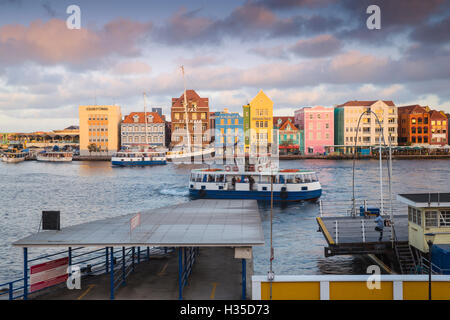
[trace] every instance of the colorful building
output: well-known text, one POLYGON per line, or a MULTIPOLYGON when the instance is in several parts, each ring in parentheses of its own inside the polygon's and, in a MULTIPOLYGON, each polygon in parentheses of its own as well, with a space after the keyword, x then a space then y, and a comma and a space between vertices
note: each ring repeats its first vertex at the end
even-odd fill
POLYGON ((244 151, 244 141, 243 118, 239 113, 229 113, 227 109, 225 109, 224 112, 219 112, 215 114, 215 151, 217 156, 230 155, 243 155, 244 151))
POLYGON ((191 146, 198 145, 206 145, 210 143, 209 120, 210 113, 209 108, 209 99, 200 97, 194 90, 186 90, 186 109, 184 105, 185 103, 184 93, 178 98, 172 98, 171 116, 172 128, 172 135, 171 144, 174 145, 181 144, 186 146, 190 144, 191 146), (187 141, 186 123, 188 126, 189 136, 190 142, 187 141))
MULTIPOLYGON (((398 136, 397 131, 398 121, 397 108, 392 101, 375 100, 377 101, 349 101, 336 107, 334 111, 334 143, 338 149, 347 153, 351 153, 355 145, 362 147, 369 147, 378 145, 381 134, 380 124, 378 123, 374 114, 366 115, 361 118, 358 136, 358 141, 355 141, 356 137, 356 131, 361 114, 366 111, 371 111, 376 114, 380 122, 386 144, 389 144, 389 138, 392 146, 396 146, 398 142, 398 136)), ((383 144, 383 137, 381 141, 383 144)))
POLYGON ((119 149, 120 145, 120 137, 119 133, 122 116, 120 106, 110 106, 90 105, 88 106, 79 106, 79 119, 80 141, 80 155, 87 155, 99 153, 111 155, 119 149))
POLYGON ((298 154, 304 151, 302 136, 301 132, 294 124, 294 117, 273 117, 273 126, 274 130, 278 130, 278 142, 280 154, 298 154))
POLYGON ((165 146, 165 122, 157 112, 132 112, 124 118, 121 124, 121 147, 130 147, 142 145, 142 146, 159 147, 165 146), (147 119, 144 119, 146 115, 147 119))
POLYGON ((412 105, 408 106, 404 106, 398 107, 398 144, 402 146, 410 145, 423 144, 428 144, 429 142, 430 123, 429 118, 429 108, 424 106, 416 105, 412 105))
POLYGON ((295 114, 294 122, 297 126, 304 134, 304 154, 322 154, 326 152, 326 146, 334 146, 334 112, 333 108, 328 108, 321 106, 314 107, 305 107, 296 111, 295 114))
POLYGON ((266 153, 270 148, 272 143, 273 127, 273 102, 261 89, 258 93, 248 105, 243 106, 245 143, 245 152, 258 153, 266 153), (262 145, 262 148, 258 147, 262 145))
POLYGON ((429 140, 431 145, 440 145, 442 146, 448 144, 448 119, 444 112, 440 112, 435 110, 431 110, 429 114, 430 114, 430 136, 429 140))

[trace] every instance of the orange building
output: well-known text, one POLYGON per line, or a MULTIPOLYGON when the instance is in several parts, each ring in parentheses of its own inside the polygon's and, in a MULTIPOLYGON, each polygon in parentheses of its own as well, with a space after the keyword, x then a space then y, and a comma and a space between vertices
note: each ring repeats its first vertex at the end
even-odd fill
POLYGON ((171 141, 172 145, 182 144, 184 145, 188 145, 186 138, 186 124, 187 122, 189 133, 191 146, 198 145, 206 145, 210 143, 210 135, 209 131, 210 125, 209 120, 210 116, 209 105, 209 99, 200 97, 194 90, 186 90, 186 100, 187 103, 186 110, 184 104, 185 102, 183 93, 179 98, 172 98, 171 116, 172 130, 172 137, 171 141))
POLYGON ((119 106, 105 106, 94 105, 90 106, 79 106, 79 119, 80 141, 80 155, 90 155, 92 152, 97 153, 110 155, 118 150, 120 145, 120 139, 119 135, 120 123, 122 119, 121 110, 119 106))
POLYGON ((398 107, 398 141, 399 145, 424 144, 430 144, 430 129, 429 108, 418 105, 411 105, 407 106, 398 107))
POLYGON ((448 144, 448 119, 446 115, 442 112, 431 110, 430 113, 430 144, 437 145, 444 145, 448 144))

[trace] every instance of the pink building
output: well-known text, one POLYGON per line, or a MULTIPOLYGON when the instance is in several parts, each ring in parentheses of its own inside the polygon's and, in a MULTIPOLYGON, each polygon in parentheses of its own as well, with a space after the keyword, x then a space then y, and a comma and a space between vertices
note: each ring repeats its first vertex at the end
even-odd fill
POLYGON ((334 108, 328 108, 320 106, 314 107, 305 107, 296 111, 295 112, 295 125, 304 132, 304 146, 305 154, 316 154, 318 153, 322 154, 326 151, 324 146, 330 146, 334 145, 334 108))

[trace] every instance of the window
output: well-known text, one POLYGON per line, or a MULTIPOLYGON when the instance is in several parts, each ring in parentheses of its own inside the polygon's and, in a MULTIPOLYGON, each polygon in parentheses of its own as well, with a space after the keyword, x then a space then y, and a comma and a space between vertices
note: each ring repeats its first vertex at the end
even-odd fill
POLYGON ((204 113, 201 113, 201 119, 206 119, 206 113, 202 112, 204 113))
POLYGON ((428 227, 437 227, 438 225, 437 215, 437 211, 426 211, 425 214, 425 226, 428 227))
POLYGON ((439 217, 439 226, 442 227, 450 227, 450 211, 441 211, 439 217))
POLYGON ((195 120, 197 119, 197 113, 192 113, 192 119, 195 120))
POLYGON ((239 119, 235 119, 235 125, 238 125, 239 123, 239 119))
POLYGON ((231 119, 228 119, 227 122, 228 125, 231 125, 231 119))

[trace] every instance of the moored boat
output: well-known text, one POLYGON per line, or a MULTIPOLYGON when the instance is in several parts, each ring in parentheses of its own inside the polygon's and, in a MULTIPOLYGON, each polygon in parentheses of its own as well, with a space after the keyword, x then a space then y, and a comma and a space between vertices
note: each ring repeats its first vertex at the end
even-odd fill
POLYGON ((136 166, 159 165, 166 165, 167 163, 166 159, 165 152, 151 151, 120 151, 115 154, 111 157, 111 162, 113 166, 136 166))
POLYGON ((308 200, 315 201, 322 195, 322 188, 315 172, 311 171, 295 169, 289 169, 273 171, 239 171, 237 167, 233 167, 233 171, 229 171, 220 169, 193 169, 190 176, 189 189, 190 196, 194 198, 217 199, 250 199, 270 201, 272 192, 273 191, 273 201, 301 201, 308 200))
POLYGON ((37 154, 36 159, 37 161, 54 162, 71 162, 73 157, 73 153, 72 152, 62 151, 44 151, 37 154))
POLYGON ((23 162, 28 154, 27 152, 23 152, 19 151, 20 152, 6 152, 2 154, 2 161, 8 163, 14 163, 23 162))

